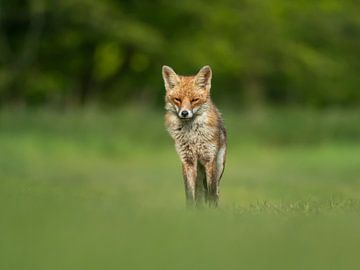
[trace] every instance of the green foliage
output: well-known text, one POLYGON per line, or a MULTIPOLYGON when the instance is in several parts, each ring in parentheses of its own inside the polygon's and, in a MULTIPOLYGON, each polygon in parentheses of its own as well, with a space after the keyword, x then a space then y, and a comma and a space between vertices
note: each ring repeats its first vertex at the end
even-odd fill
POLYGON ((103 80, 110 77, 114 75, 118 69, 122 64, 123 58, 121 54, 121 51, 118 45, 114 43, 106 43, 98 46, 96 49, 94 57, 94 77, 99 80, 103 80))
POLYGON ((215 1, 120 1, 70 0, 60 1, 28 0, 27 5, 15 1, 3 0, 0 4, 0 99, 1 104, 13 101, 30 103, 71 104, 83 104, 89 101, 119 103, 140 99, 152 104, 161 102, 163 93, 160 71, 162 64, 172 65, 180 74, 194 74, 202 65, 209 64, 214 68, 214 94, 217 99, 232 104, 299 104, 320 107, 327 105, 354 105, 360 103, 359 80, 360 58, 360 23, 358 19, 357 2, 348 0, 294 1, 235 0, 215 1), (31 77, 37 82, 28 82, 31 77))

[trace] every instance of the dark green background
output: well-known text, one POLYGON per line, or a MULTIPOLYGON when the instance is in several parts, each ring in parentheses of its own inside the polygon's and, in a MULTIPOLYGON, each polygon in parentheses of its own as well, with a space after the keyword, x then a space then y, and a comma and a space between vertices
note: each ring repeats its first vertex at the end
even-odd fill
POLYGON ((360 101, 360 49, 359 1, 343 0, 296 1, 230 0, 164 1, 67 0, 57 1, 35 0, 26 1, 2 0, 0 4, 0 104, 14 103, 35 105, 46 104, 61 106, 74 106, 92 103, 119 105, 132 101, 158 106, 162 102, 163 86, 160 73, 163 64, 171 65, 179 74, 194 74, 202 65, 210 64, 214 70, 213 93, 217 100, 232 106, 273 104, 300 105, 320 107, 332 105, 358 105, 360 101))

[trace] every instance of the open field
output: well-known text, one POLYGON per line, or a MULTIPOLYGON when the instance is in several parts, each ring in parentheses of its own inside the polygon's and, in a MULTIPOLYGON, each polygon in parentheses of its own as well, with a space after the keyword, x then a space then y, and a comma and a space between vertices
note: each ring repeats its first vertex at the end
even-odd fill
POLYGON ((224 112, 229 135, 229 156, 222 183, 219 209, 186 210, 180 164, 171 141, 163 128, 162 113, 135 107, 114 112, 101 112, 93 110, 59 112, 2 110, 0 116, 0 269, 54 270, 63 269, 255 269, 356 269, 360 267, 360 124, 360 111, 326 111, 276 110, 252 112, 224 112))

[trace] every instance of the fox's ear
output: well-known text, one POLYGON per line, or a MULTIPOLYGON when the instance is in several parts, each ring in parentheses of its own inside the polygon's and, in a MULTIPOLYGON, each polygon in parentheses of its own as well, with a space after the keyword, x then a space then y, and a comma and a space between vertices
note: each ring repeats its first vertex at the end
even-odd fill
POLYGON ((205 65, 207 66, 202 67, 196 76, 196 84, 202 88, 204 88, 208 90, 210 90, 211 86, 212 71, 210 67, 211 66, 205 65))
POLYGON ((179 82, 179 78, 178 76, 173 69, 168 66, 163 66, 162 69, 162 74, 164 81, 166 90, 170 90, 174 88, 179 82))

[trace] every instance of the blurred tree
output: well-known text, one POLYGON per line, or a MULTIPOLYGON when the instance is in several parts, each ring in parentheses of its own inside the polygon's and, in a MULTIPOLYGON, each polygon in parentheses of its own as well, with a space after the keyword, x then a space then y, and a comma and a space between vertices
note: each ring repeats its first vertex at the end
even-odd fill
POLYGON ((1 0, 0 5, 0 104, 13 102, 33 104, 83 105, 89 102, 101 102, 107 104, 120 104, 134 100, 151 104, 162 102, 163 90, 160 72, 161 65, 168 64, 181 74, 194 74, 202 65, 209 64, 214 68, 214 94, 218 100, 234 104, 262 105, 267 103, 274 104, 300 104, 314 106, 359 104, 360 29, 357 2, 350 0, 289 1, 241 0, 155 1, 77 0, 49 1, 42 0, 1 0))

